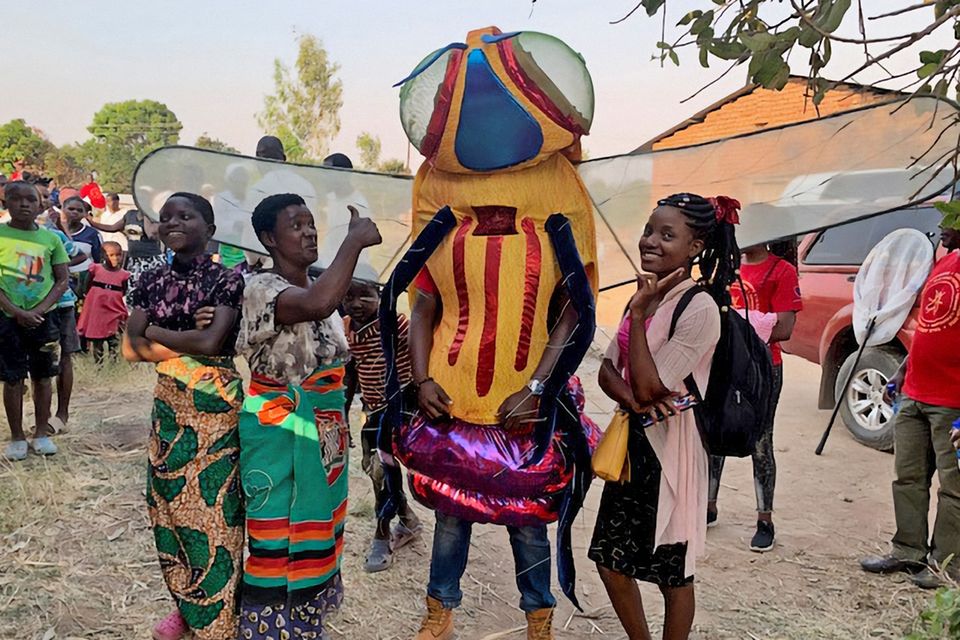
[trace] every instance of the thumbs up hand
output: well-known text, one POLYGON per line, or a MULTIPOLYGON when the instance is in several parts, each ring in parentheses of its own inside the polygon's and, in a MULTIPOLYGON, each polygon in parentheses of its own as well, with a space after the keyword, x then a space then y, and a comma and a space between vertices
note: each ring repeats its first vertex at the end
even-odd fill
POLYGON ((348 206, 351 216, 348 228, 348 237, 359 243, 364 248, 381 244, 382 239, 376 224, 369 218, 361 217, 357 208, 349 204, 348 206))

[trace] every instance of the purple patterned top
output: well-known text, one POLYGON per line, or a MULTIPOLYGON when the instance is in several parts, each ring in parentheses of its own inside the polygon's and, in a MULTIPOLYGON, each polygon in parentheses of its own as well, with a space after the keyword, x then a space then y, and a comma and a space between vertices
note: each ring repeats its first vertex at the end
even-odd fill
POLYGON ((224 343, 222 355, 227 356, 235 355, 235 345, 240 323, 239 313, 242 301, 244 284, 242 276, 221 266, 205 255, 185 265, 177 262, 144 272, 130 296, 130 306, 142 310, 147 316, 149 324, 179 332, 195 328, 194 313, 203 306, 226 306, 239 311, 236 323, 224 343))

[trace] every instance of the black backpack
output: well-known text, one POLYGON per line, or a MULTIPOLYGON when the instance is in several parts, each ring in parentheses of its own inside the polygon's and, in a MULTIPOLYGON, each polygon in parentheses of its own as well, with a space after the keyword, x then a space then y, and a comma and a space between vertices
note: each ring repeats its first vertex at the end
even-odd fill
MULTIPOLYGON (((749 322, 733 309, 721 310, 721 335, 714 354, 706 397, 702 396, 692 374, 684 380, 688 391, 700 401, 693 409, 704 446, 709 454, 719 456, 745 457, 753 454, 758 441, 767 425, 773 392, 773 367, 769 348, 760 338, 749 322)), ((694 296, 706 290, 698 285, 683 293, 673 313, 669 335, 672 339, 679 318, 694 296)))

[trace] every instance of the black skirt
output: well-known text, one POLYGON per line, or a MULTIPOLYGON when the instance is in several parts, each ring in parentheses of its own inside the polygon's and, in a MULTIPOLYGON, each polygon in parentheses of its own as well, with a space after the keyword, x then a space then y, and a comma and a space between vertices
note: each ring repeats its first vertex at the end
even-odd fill
POLYGON ((626 483, 612 482, 605 483, 588 557, 601 566, 632 578, 666 587, 681 587, 693 582, 693 576, 686 577, 685 569, 686 543, 667 544, 654 549, 661 470, 658 459, 638 421, 631 414, 628 444, 631 481, 626 483))

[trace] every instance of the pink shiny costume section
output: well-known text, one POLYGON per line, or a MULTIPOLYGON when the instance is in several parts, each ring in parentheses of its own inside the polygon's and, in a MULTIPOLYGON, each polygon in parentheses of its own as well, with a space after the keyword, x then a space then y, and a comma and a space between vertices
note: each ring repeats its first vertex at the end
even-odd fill
MULTIPOLYGON (((418 415, 400 426, 396 446, 396 456, 410 471, 410 489, 421 503, 440 512, 474 522, 518 526, 536 525, 556 521, 562 494, 572 478, 572 460, 566 456, 562 433, 555 434, 553 444, 539 464, 525 468, 521 467, 534 448, 533 429, 506 431, 497 425, 479 425, 455 419, 432 422, 418 415)), ((578 379, 573 377, 567 387, 578 413, 580 426, 592 451, 599 440, 600 430, 584 413, 583 391, 578 379)))

